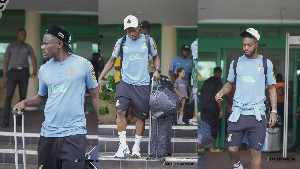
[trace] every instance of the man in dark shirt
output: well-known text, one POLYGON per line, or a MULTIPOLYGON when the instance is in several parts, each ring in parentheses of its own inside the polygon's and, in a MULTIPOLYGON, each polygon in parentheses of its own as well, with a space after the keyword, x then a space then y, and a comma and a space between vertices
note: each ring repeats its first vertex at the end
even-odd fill
POLYGON ((218 149, 215 147, 215 143, 217 136, 221 123, 221 119, 223 115, 222 102, 216 102, 215 97, 219 90, 220 91, 222 87, 222 83, 220 80, 222 73, 222 71, 220 67, 215 67, 214 70, 214 76, 206 80, 203 85, 201 89, 201 97, 202 95, 201 104, 201 119, 209 125, 211 129, 212 137, 214 138, 214 142, 211 144, 210 151, 213 152, 222 152, 223 150, 218 149))
MULTIPOLYGON (((3 84, 4 88, 7 88, 7 94, 4 107, 4 119, 3 123, 1 127, 9 127, 9 121, 11 113, 11 104, 15 89, 18 84, 19 90, 20 100, 25 100, 26 98, 28 82, 28 78, 35 78, 37 70, 37 62, 32 48, 29 44, 25 43, 26 35, 26 31, 22 28, 17 31, 17 41, 9 44, 4 55, 5 57, 3 68, 3 84), (29 66, 28 57, 29 55, 33 65, 33 73, 29 75, 29 66), (8 79, 6 79, 7 71, 10 65, 10 69, 8 75, 8 79)), ((21 126, 21 116, 17 116, 17 125, 21 126)))

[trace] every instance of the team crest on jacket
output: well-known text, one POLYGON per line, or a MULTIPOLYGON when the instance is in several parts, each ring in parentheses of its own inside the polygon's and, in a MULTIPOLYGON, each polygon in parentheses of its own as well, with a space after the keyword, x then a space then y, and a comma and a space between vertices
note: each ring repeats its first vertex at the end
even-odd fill
POLYGON ((262 65, 259 65, 257 69, 259 71, 263 70, 262 69, 262 65))
POLYGON ((74 73, 73 72, 74 67, 70 67, 69 71, 67 73, 68 76, 73 76, 74 73))

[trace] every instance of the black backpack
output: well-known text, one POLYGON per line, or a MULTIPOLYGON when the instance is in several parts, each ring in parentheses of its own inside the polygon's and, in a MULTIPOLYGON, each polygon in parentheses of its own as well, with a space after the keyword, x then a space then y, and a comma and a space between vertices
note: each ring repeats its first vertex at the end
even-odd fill
MULTIPOLYGON (((265 84, 266 86, 267 76, 267 58, 266 57, 262 57, 263 63, 264 72, 265 78, 265 84)), ((234 79, 234 85, 236 83, 236 79, 237 75, 236 70, 239 57, 237 58, 235 58, 233 63, 234 75, 235 76, 234 79)))

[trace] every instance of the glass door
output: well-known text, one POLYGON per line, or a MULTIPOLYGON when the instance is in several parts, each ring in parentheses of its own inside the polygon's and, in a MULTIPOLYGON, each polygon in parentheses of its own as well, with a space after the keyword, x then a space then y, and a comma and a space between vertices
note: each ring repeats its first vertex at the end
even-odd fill
MULTIPOLYGON (((223 73, 221 78, 223 85, 225 84, 226 80, 227 73, 226 72, 226 50, 222 49, 212 48, 199 48, 198 51, 198 68, 200 75, 198 86, 199 95, 201 94, 200 91, 205 80, 206 80, 212 76, 213 76, 213 72, 214 68, 218 66, 221 67, 223 73)), ((216 147, 224 147, 225 145, 225 102, 223 102, 223 116, 221 122, 221 128, 218 136, 216 142, 216 147)), ((199 104, 198 108, 199 112, 198 116, 200 120, 201 118, 201 97, 199 97, 199 104)), ((205 147, 210 147, 210 145, 209 145, 205 147)))

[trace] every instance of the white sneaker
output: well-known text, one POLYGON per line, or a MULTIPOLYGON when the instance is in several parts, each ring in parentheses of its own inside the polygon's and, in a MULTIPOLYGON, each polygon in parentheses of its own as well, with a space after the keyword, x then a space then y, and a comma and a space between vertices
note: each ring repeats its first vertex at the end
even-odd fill
POLYGON ((186 124, 182 121, 179 121, 178 124, 180 125, 184 125, 186 124))
POLYGON ((189 122, 190 125, 198 125, 198 123, 194 121, 189 122))
POLYGON ((130 149, 129 151, 128 145, 124 146, 123 147, 120 143, 119 148, 117 152, 114 156, 116 158, 123 158, 125 154, 126 155, 130 154, 130 149))
POLYGON ((132 155, 130 156, 137 158, 141 158, 140 149, 139 147, 133 146, 132 151, 132 155))

